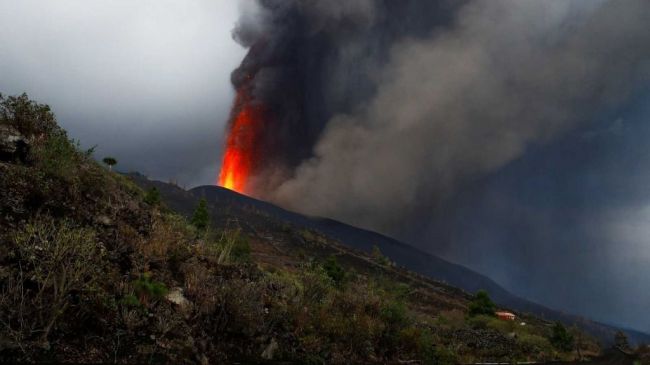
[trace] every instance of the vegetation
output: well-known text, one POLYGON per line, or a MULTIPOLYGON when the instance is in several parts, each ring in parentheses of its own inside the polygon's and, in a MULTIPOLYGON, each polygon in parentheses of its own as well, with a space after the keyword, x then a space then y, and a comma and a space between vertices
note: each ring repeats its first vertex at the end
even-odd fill
POLYGON ((160 192, 152 188, 145 193, 128 178, 105 170, 57 127, 49 108, 22 97, 0 98, 0 123, 20 131, 29 141, 29 152, 24 161, 0 161, 0 362, 116 362, 121 363, 168 362, 200 362, 204 363, 255 362, 265 359, 303 363, 377 363, 414 362, 445 364, 483 360, 545 360, 571 356, 566 347, 551 347, 549 330, 543 322, 527 319, 525 328, 501 321, 487 314, 495 305, 480 293, 472 301, 462 292, 397 268, 377 249, 370 255, 352 251, 313 231, 296 232, 284 222, 275 226, 268 220, 252 229, 233 228, 210 217, 207 201, 201 200, 189 220, 161 207, 160 192))
POLYGON ((103 158, 102 162, 108 166, 109 166, 109 170, 112 170, 112 167, 117 164, 117 160, 115 158, 111 157, 107 157, 103 158))
POLYGON ((207 206, 207 201, 203 197, 199 202, 199 203, 194 212, 191 219, 191 224, 199 230, 202 231, 206 230, 208 226, 210 218, 209 213, 207 206))
POLYGON ((332 255, 328 257, 323 266, 323 268, 328 276, 337 287, 342 287, 344 284, 347 276, 345 271, 338 263, 336 257, 332 255))
POLYGON ((491 300, 487 292, 483 290, 479 290, 476 294, 469 307, 469 314, 471 317, 480 315, 493 316, 495 315, 496 307, 495 303, 491 300))
POLYGON ((148 190, 147 191, 144 198, 144 202, 150 205, 151 206, 156 206, 160 204, 161 200, 160 193, 156 187, 153 187, 148 190))
POLYGON ((378 246, 374 245, 372 249, 371 255, 375 261, 379 264, 383 266, 390 266, 392 263, 381 251, 378 246))
POLYGON ((553 327, 553 331, 550 340, 553 345, 558 349, 564 351, 571 351, 574 347, 574 337, 560 322, 556 322, 553 327))
POLYGON ((62 130, 57 126, 56 121, 49 106, 35 102, 28 98, 27 94, 23 93, 22 95, 16 96, 4 96, 0 93, 0 124, 10 126, 14 128, 21 134, 27 137, 50 136, 62 134, 62 130))

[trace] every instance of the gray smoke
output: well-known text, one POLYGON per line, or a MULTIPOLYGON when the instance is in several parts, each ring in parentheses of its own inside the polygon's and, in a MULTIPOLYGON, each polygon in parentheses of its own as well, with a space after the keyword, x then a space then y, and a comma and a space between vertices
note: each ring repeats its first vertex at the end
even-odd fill
MULTIPOLYGON (((458 186, 499 168, 522 155, 530 146, 545 143, 589 120, 599 113, 623 102, 650 76, 650 2, 644 0, 592 1, 481 0, 468 3, 455 12, 450 27, 430 29, 426 36, 417 34, 393 37, 384 62, 358 56, 364 48, 357 37, 353 43, 342 43, 347 47, 343 54, 355 55, 355 63, 339 62, 333 68, 322 70, 334 76, 359 73, 370 75, 371 97, 364 99, 351 92, 360 102, 328 119, 309 158, 304 159, 290 177, 265 197, 294 210, 330 217, 391 233, 413 215, 435 210, 439 202, 454 193, 458 186)), ((317 32, 339 32, 349 38, 346 30, 370 29, 385 14, 376 1, 337 2, 309 1, 300 3, 317 32), (360 28, 342 26, 354 21, 363 22, 360 28)), ((378 39, 375 31, 368 42, 378 39)))

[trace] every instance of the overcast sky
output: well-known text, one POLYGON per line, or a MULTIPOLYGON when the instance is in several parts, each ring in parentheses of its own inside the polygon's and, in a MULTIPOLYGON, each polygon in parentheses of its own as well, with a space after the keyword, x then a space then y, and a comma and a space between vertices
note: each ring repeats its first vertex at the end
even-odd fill
POLYGON ((97 156, 114 155, 119 161, 118 167, 123 170, 136 170, 162 180, 174 179, 187 186, 213 183, 220 163, 221 141, 232 98, 230 72, 239 64, 246 50, 232 40, 231 31, 237 21, 239 0, 0 0, 0 92, 4 94, 28 93, 32 98, 51 105, 61 125, 85 146, 98 145, 97 156))

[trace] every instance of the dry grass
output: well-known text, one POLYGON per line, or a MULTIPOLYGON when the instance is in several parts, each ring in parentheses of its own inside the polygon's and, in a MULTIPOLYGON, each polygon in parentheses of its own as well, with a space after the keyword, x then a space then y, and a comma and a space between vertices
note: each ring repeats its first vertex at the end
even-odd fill
POLYGON ((95 234, 91 229, 77 228, 68 221, 56 222, 46 219, 38 219, 26 225, 25 229, 15 235, 14 242, 18 256, 18 270, 2 287, 2 295, 0 299, 1 320, 5 330, 16 343, 23 345, 32 341, 46 343, 49 334, 69 308, 70 302, 69 297, 72 292, 79 296, 94 290, 99 280, 100 267, 94 266, 100 261, 106 250, 95 242, 95 234))

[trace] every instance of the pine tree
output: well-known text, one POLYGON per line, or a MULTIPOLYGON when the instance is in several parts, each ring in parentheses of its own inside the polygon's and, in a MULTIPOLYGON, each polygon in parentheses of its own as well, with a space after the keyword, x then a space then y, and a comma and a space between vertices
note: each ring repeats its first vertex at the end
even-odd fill
POLYGON ((209 214, 207 206, 207 201, 203 198, 202 198, 194 212, 190 222, 195 227, 200 230, 204 230, 207 228, 209 221, 209 214))

